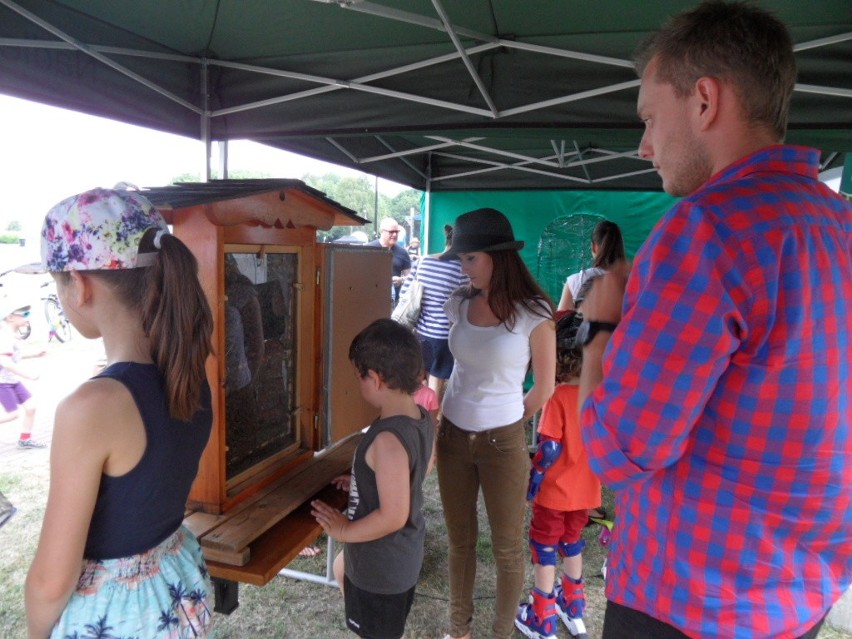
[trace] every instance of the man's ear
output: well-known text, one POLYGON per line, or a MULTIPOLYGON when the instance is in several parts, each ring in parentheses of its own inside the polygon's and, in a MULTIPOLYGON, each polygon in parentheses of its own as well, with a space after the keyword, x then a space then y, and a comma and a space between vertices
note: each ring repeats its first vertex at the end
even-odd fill
POLYGON ((694 97, 697 111, 696 114, 700 131, 705 131, 715 122, 719 112, 719 103, 721 92, 721 87, 718 79, 710 76, 703 76, 696 81, 694 91, 694 97))

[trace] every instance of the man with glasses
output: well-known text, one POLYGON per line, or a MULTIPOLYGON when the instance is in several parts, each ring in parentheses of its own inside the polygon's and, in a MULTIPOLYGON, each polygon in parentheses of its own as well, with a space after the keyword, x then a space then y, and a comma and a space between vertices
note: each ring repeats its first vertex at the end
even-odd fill
POLYGON ((397 244, 400 232, 399 224, 393 218, 387 217, 380 222, 380 235, 378 239, 371 241, 366 245, 381 247, 392 252, 392 303, 394 307, 398 302, 400 289, 405 278, 411 268, 411 260, 408 252, 397 244))

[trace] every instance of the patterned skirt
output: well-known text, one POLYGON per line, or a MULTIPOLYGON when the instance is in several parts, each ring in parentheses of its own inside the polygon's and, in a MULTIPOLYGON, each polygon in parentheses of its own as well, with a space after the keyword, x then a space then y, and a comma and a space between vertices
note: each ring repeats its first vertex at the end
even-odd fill
POLYGON ((210 638, 213 621, 213 589, 198 540, 186 529, 181 528, 159 545, 143 553, 117 559, 85 561, 76 589, 51 634, 49 639, 73 639, 85 637, 119 637, 123 639, 155 639, 210 638))

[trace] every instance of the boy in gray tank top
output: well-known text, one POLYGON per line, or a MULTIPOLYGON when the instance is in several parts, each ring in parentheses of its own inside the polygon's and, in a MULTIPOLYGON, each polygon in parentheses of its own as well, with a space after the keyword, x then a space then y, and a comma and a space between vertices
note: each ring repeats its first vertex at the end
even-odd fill
POLYGON ((422 360, 419 342, 412 332, 391 319, 379 319, 355 336, 348 354, 359 376, 361 396, 380 411, 380 416, 372 423, 356 449, 351 475, 337 477, 332 482, 340 489, 349 491, 349 505, 345 515, 319 500, 312 501, 312 513, 328 535, 347 545, 335 560, 334 572, 344 594, 347 626, 359 636, 368 639, 397 639, 402 636, 423 560, 425 530, 422 485, 429 468, 435 432, 431 416, 414 402, 412 393, 418 389, 422 360))

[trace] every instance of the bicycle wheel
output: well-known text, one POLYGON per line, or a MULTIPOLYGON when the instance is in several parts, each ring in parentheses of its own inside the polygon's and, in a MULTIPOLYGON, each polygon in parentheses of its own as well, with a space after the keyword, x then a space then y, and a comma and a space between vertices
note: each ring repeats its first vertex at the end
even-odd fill
POLYGON ((31 334, 32 328, 28 321, 27 323, 16 330, 16 335, 19 339, 24 340, 28 339, 31 334))
POLYGON ((65 315, 57 298, 51 295, 45 301, 45 314, 51 337, 55 336, 57 340, 63 343, 69 341, 72 335, 70 322, 65 315))

